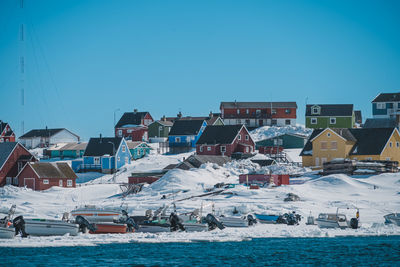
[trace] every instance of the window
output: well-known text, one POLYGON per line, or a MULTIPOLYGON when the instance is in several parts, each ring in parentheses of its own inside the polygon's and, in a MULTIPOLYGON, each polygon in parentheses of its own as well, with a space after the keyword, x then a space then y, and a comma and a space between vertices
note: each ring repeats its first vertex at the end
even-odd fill
POLYGON ((256 109, 256 116, 260 116, 261 112, 262 111, 258 109, 257 111, 256 109))
POLYGON ((241 135, 239 133, 238 138, 238 140, 241 140, 241 135))
POLYGON ((337 142, 336 141, 332 141, 331 144, 331 149, 333 150, 337 150, 337 142))
POLYGON ((288 119, 286 120, 285 121, 285 125, 291 125, 291 121, 288 119))
POLYGON ((125 157, 125 164, 128 164, 129 162, 129 158, 127 157, 125 157))
POLYGON ((6 185, 11 185, 12 183, 12 177, 6 177, 6 185))
POLYGON ((246 146, 246 153, 250 152, 249 151, 249 147, 247 146, 246 146))
POLYGON ((43 182, 43 184, 49 184, 49 180, 48 179, 44 179, 43 182))
POLYGON ((67 180, 67 187, 72 187, 73 183, 72 180, 67 180))
POLYGON ((162 131, 163 129, 163 127, 161 126, 159 126, 159 131, 162 131))
POLYGON ((59 186, 62 187, 63 187, 63 181, 61 180, 59 180, 59 186))
POLYGON ((278 145, 278 140, 276 139, 274 139, 274 145, 278 145))
POLYGON ((399 148, 400 146, 399 142, 397 140, 396 145, 396 147, 399 148))
POLYGON ((181 142, 181 138, 179 137, 175 137, 175 141, 176 143, 180 143, 181 142))
POLYGON ((327 135, 327 137, 330 137, 331 135, 332 134, 328 132, 327 135))
POLYGON ((128 128, 127 133, 132 133, 132 131, 133 130, 129 129, 128 128))
POLYGON ((203 152, 203 146, 200 146, 199 150, 201 151, 199 152, 203 152))
POLYGON ((236 122, 237 124, 241 124, 241 119, 237 119, 236 122))
POLYGON ((249 126, 250 125, 250 121, 251 120, 247 119, 245 120, 245 124, 249 126))
POLYGON ((322 141, 320 142, 321 148, 321 150, 324 150, 325 149, 326 151, 327 147, 327 142, 326 141, 322 141))
POLYGON ((207 151, 211 151, 211 146, 208 146, 207 149, 207 151))
POLYGON ((285 109, 285 114, 290 114, 291 113, 291 109, 285 109))
POLYGON ((283 139, 278 139, 278 141, 277 139, 278 143, 277 141, 278 145, 283 145, 283 139))
POLYGON ((122 147, 122 152, 126 152, 126 148, 124 144, 122 147))
POLYGON ((320 166, 319 159, 317 156, 315 159, 315 166, 320 166))
POLYGON ((0 143, 4 142, 4 139, 2 138, 0 138, 0 143))
POLYGON ((386 107, 386 103, 377 103, 376 108, 379 109, 385 109, 386 107))
POLYGON ((311 118, 311 124, 317 124, 317 118, 311 118))
POLYGON ((118 130, 118 136, 121 137, 122 137, 122 130, 118 130))
POLYGON ((372 157, 367 157, 366 160, 372 160, 372 157))
POLYGON ((120 159, 120 156, 118 156, 117 160, 119 163, 120 159))
POLYGON ((327 158, 321 158, 321 162, 322 166, 326 161, 327 163, 327 158))
POLYGON ((336 124, 336 118, 330 118, 330 124, 336 124))
POLYGON ((239 116, 240 112, 240 109, 237 109, 237 113, 239 116))
POLYGON ((220 149, 221 152, 224 153, 226 152, 226 146, 221 146, 220 149))
POLYGON ((249 140, 249 135, 246 135, 245 138, 245 140, 249 140))
POLYGON ((272 109, 271 113, 273 114, 271 115, 275 115, 277 113, 276 109, 272 109))
POLYGON ((100 157, 94 157, 94 165, 100 165, 100 157))
POLYGON ((249 114, 249 109, 246 109, 246 114, 249 114))
POLYGON ((391 142, 389 142, 389 147, 392 147, 393 145, 393 143, 391 142))
POLYGON ((392 159, 390 157, 386 157, 386 160, 389 161, 392 159))
POLYGON ((277 124, 277 120, 276 119, 272 119, 271 121, 271 125, 276 126, 277 124))
POLYGON ((311 112, 311 114, 319 114, 320 112, 320 107, 318 106, 314 107, 312 107, 311 112))

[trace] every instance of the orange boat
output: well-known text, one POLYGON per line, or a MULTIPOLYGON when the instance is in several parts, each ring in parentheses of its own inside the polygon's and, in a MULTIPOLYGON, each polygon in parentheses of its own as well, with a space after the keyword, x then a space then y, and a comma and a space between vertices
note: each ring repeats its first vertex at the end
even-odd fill
POLYGON ((127 226, 126 224, 108 223, 97 223, 95 224, 96 230, 94 231, 90 231, 90 234, 114 234, 116 233, 123 234, 127 233, 127 226))

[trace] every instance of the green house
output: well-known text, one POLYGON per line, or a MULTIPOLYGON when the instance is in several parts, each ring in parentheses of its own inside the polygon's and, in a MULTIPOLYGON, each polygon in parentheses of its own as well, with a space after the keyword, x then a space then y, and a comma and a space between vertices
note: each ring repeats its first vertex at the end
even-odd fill
POLYGON ((132 158, 133 160, 141 158, 150 153, 151 148, 147 143, 138 141, 127 141, 128 147, 132 156, 132 158))
POLYGON ((274 147, 278 146, 287 149, 303 148, 305 144, 307 141, 308 137, 306 136, 295 134, 286 133, 281 135, 269 138, 256 142, 256 149, 258 149, 261 147, 274 147))
POLYGON ((165 120, 157 120, 159 121, 155 121, 148 126, 148 134, 149 138, 157 138, 155 137, 167 138, 170 130, 173 125, 173 122, 165 120))
POLYGON ((320 105, 315 104, 313 105, 306 105, 306 127, 309 128, 319 129, 320 128, 353 128, 355 124, 355 115, 353 107, 353 104, 336 104, 320 105))
POLYGON ((79 142, 77 143, 58 143, 47 149, 47 155, 51 158, 78 158, 82 157, 86 148, 87 144, 88 143, 79 142))

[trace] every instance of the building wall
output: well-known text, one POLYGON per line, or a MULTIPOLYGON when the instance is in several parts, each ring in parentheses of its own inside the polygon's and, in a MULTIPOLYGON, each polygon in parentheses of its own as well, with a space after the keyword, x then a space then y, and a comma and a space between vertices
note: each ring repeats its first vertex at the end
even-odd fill
POLYGON ((230 118, 227 118, 223 120, 223 121, 225 125, 238 125, 243 124, 249 127, 273 126, 281 126, 292 125, 296 125, 296 119, 284 118, 285 119, 280 118, 271 120, 272 119, 262 119, 246 118, 234 119, 230 118))
POLYGON ((312 128, 316 129, 323 128, 353 128, 354 126, 354 120, 355 122, 354 115, 352 118, 351 116, 347 117, 326 117, 310 116, 306 116, 306 128, 312 128), (336 123, 334 124, 330 124, 330 118, 336 118, 336 123), (317 123, 315 124, 311 124, 311 118, 315 118, 317 119, 317 123))
POLYGON ((122 167, 126 164, 130 164, 131 162, 131 157, 132 157, 130 153, 129 148, 125 140, 123 139, 121 144, 117 151, 116 155, 117 167, 118 169, 122 167), (126 148, 123 148, 124 147, 126 148))
POLYGON ((65 129, 50 137, 50 141, 49 139, 50 144, 65 143, 74 142, 78 142, 80 138, 74 135, 65 129))
POLYGON ((303 148, 307 140, 307 138, 303 138, 295 136, 289 135, 281 135, 283 136, 279 136, 272 138, 260 141, 256 143, 256 147, 266 146, 270 147, 275 146, 280 146, 284 148, 287 149, 299 148, 303 148), (277 140, 281 140, 282 144, 280 145, 280 142, 277 140), (275 139, 276 141, 278 143, 275 143, 275 139))
POLYGON ((129 127, 119 128, 115 128, 115 136, 118 137, 123 137, 128 140, 137 141, 148 141, 148 129, 149 128, 140 126, 138 127, 129 127))
POLYGON ((393 103, 384 103, 384 105, 385 105, 383 109, 378 109, 377 107, 377 103, 372 103, 372 113, 375 117, 377 115, 381 115, 382 118, 388 117, 388 109, 393 107, 393 103))
POLYGON ((12 178, 16 177, 18 173, 24 166, 21 166, 20 170, 19 168, 18 170, 18 163, 17 163, 20 156, 25 155, 30 156, 31 154, 20 145, 17 145, 13 152, 5 163, 0 171, 0 186, 4 186, 6 182, 6 177, 12 177, 12 178))
POLYGON ((176 136, 174 135, 168 136, 168 140, 170 148, 171 147, 180 147, 189 146, 195 148, 197 142, 204 130, 207 125, 205 121, 204 121, 197 135, 180 135, 176 136), (176 138, 178 137, 180 138, 180 142, 176 142, 176 138))
POLYGON ((396 129, 392 135, 389 140, 389 141, 381 155, 380 154, 381 160, 386 160, 388 159, 394 161, 398 161, 400 164, 400 137, 398 132, 396 129), (393 145, 391 146, 390 147, 390 142, 393 145))
POLYGON ((169 132, 171 128, 171 126, 164 126, 157 122, 154 122, 148 126, 148 136, 151 137, 168 137, 169 132), (160 129, 159 127, 161 127, 161 131, 160 129))
POLYGON ((271 118, 276 119, 281 118, 296 119, 296 108, 275 108, 273 109, 277 112, 275 114, 271 114, 271 108, 238 108, 240 109, 234 108, 222 108, 221 111, 221 116, 223 119, 234 118, 255 118, 253 119, 262 118, 271 118), (286 109, 290 110, 289 114, 286 113, 286 109), (256 110, 260 110, 259 114, 256 110), (238 112, 239 109, 239 114, 238 112))

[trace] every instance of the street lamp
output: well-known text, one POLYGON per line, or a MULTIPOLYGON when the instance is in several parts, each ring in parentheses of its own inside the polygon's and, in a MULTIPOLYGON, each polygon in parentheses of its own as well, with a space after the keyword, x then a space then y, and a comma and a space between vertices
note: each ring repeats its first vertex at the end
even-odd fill
MULTIPOLYGON (((116 181, 116 177, 117 161, 116 163, 117 159, 115 151, 115 145, 114 143, 109 141, 108 143, 112 145, 113 147, 114 164, 113 180, 115 184, 116 181)), ((111 158, 110 159, 111 161, 111 158)))

